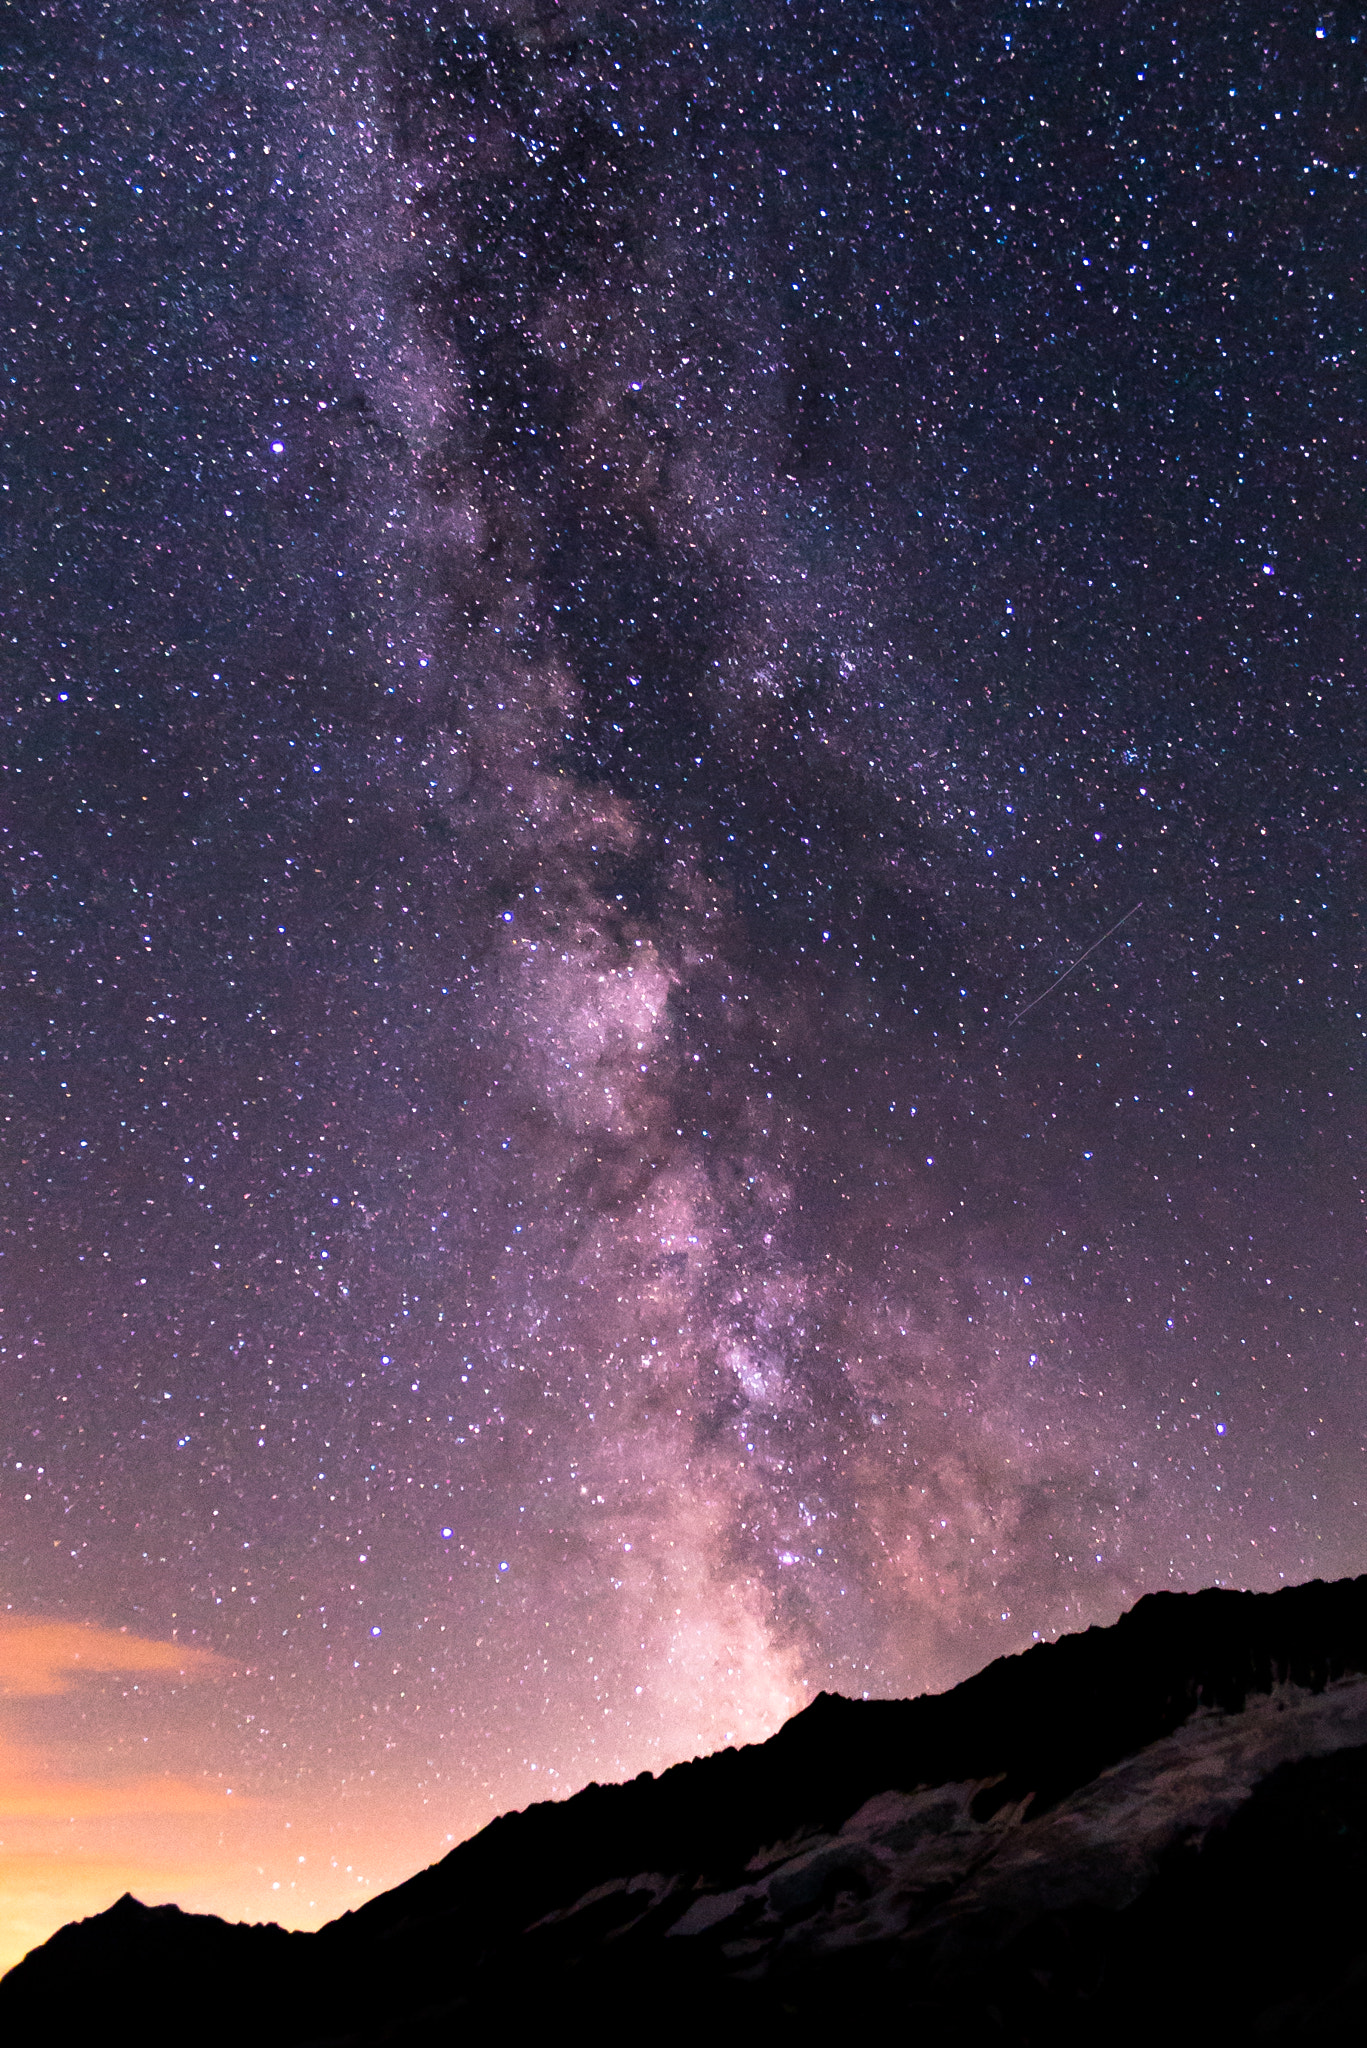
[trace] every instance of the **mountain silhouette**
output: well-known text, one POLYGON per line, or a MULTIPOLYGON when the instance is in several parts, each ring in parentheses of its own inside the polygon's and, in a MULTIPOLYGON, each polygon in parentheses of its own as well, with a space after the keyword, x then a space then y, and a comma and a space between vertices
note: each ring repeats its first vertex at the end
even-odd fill
POLYGON ((913 2043, 1304 2040, 1367 2018, 1367 1577, 1258 1595, 1223 1591, 1147 1596, 1117 1622, 997 1661, 948 1693, 903 1701, 853 1701, 824 1693, 769 1740, 503 1816, 429 1869, 311 1935, 240 1925, 123 1898, 102 1915, 63 1928, 0 1981, 0 2022, 11 2038, 87 2042, 121 2031, 140 2042, 346 2048, 590 2031, 606 2041, 815 2040, 872 2032, 913 2043))

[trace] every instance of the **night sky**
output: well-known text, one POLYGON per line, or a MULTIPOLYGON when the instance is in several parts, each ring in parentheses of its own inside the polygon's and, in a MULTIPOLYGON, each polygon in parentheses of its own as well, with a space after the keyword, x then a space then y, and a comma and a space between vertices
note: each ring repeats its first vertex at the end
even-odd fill
POLYGON ((501 1810, 768 1733, 819 1690, 908 1695, 1169 1587, 1273 1585, 1367 1569, 1363 1095, 1364 9, 870 0, 294 6, 23 0, 0 9, 4 1105, 0 1168, 0 1886, 20 1949, 122 1891, 310 1925, 416 1868, 501 1810))

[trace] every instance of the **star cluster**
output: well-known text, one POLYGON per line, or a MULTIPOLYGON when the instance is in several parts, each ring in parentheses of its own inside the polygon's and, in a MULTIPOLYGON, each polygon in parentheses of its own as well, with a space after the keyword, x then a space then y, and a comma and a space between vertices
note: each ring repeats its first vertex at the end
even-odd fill
POLYGON ((11 1616, 185 1646, 203 1679, 167 1691, 152 1651, 18 1715, 28 1774, 169 1772, 204 1793, 211 1832, 183 1895, 308 1922, 509 1806, 768 1732, 815 1691, 912 1693, 1166 1586, 1265 1585, 1362 1568, 1362 11, 1033 4, 815 5, 124 6, 68 0, 4 16, 4 790, 6 1078, 0 1283, 0 1522, 11 1616))

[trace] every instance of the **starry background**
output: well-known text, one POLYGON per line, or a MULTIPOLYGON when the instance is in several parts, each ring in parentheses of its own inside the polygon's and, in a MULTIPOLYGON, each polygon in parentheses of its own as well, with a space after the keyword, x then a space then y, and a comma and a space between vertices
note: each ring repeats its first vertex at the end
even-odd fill
POLYGON ((4 1104, 0 1318, 4 1880, 24 1945, 123 1889, 308 1925, 418 1866, 499 1810, 769 1732, 816 1691, 914 1693, 1169 1586, 1268 1585, 1365 1568, 1362 1221, 1363 10, 947 3, 316 6, 65 3, 3 8, 4 1104))

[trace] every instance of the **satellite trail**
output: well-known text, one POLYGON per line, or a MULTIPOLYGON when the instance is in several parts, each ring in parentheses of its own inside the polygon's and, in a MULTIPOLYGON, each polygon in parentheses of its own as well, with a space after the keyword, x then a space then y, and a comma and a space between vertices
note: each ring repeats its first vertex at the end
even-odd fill
POLYGON ((1011 1029, 1031 1010, 1046 999, 1063 981, 1108 939, 1132 916, 1144 905, 1141 899, 1064 970, 1043 992, 1017 1011, 1011 1021, 1011 1029))

